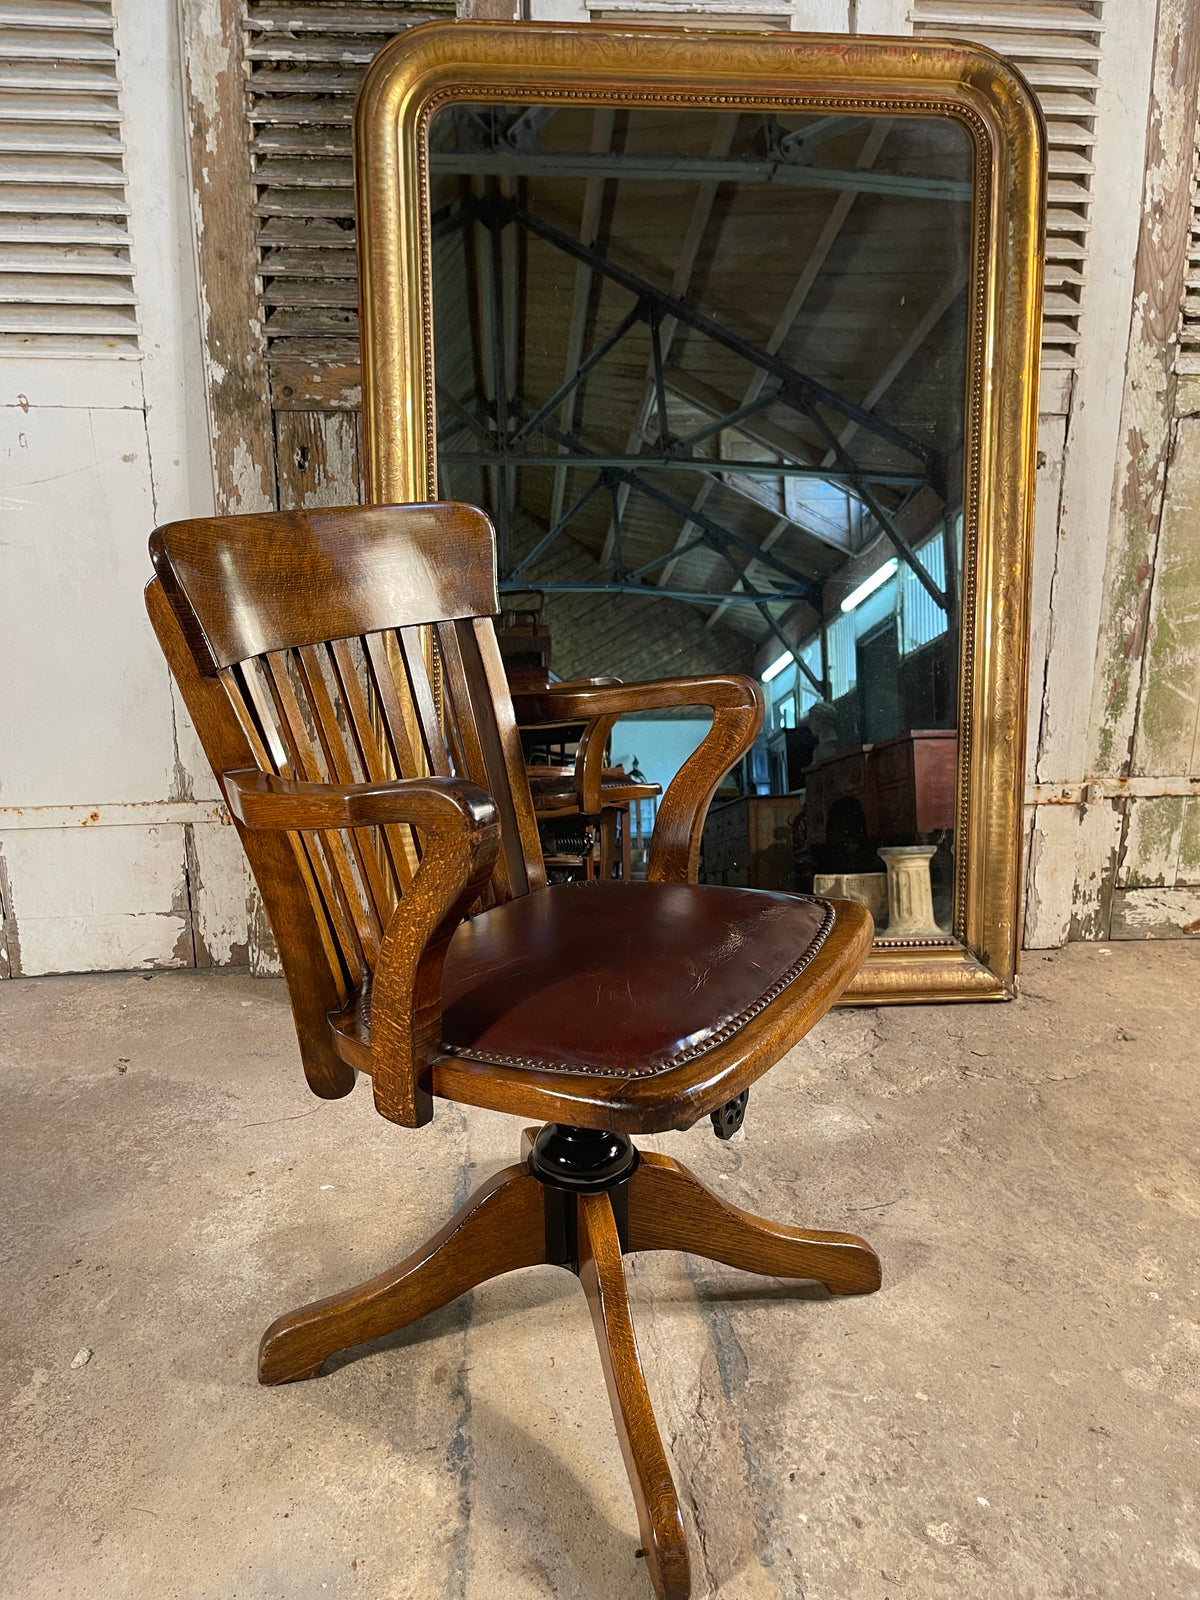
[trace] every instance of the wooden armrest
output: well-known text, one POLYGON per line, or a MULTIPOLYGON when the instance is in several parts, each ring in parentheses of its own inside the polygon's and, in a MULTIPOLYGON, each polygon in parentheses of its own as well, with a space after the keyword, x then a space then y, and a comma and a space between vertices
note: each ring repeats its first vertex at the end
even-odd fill
POLYGON ((221 777, 231 812, 247 828, 259 830, 315 831, 408 823, 422 831, 474 831, 495 823, 496 811, 490 795, 478 784, 436 777, 343 785, 294 781, 255 769, 226 772, 221 777))
MULTIPOLYGON (((765 708, 760 687, 751 679, 738 673, 718 676, 671 679, 639 684, 559 684, 513 698, 518 722, 527 725, 597 719, 597 732, 605 722, 604 739, 614 719, 637 712, 700 705, 712 707, 713 723, 703 742, 676 774, 659 807, 650 846, 648 876, 651 881, 695 881, 698 874, 700 842, 707 809, 723 776, 752 747, 761 727, 765 708)), ((589 791, 598 760, 588 763, 586 748, 576 770, 582 801, 596 798, 589 791)), ((604 742, 593 746, 597 756, 604 742)))
MULTIPOLYGON (((584 814, 593 815, 601 811, 600 784, 605 751, 616 716, 590 720, 579 742, 574 769, 574 784, 576 803, 584 814)), ((518 726, 527 725, 543 726, 566 725, 579 719, 573 716, 567 717, 543 716, 537 701, 542 694, 586 690, 621 685, 621 680, 614 677, 602 676, 540 686, 534 689, 513 689, 514 713, 518 726), (522 717, 522 708, 530 707, 529 719, 522 717)))
POLYGON ((421 837, 420 865, 384 930, 371 984, 371 1067, 375 1105, 380 1114, 405 1126, 417 1127, 432 1119, 433 1104, 427 1081, 430 1064, 441 1052, 442 977, 446 953, 453 933, 490 878, 499 849, 500 831, 495 805, 485 790, 472 783, 436 777, 389 782, 343 785, 296 782, 255 770, 225 772, 222 779, 232 813, 246 828, 301 832, 401 824, 417 829, 421 837))
POLYGON ((516 723, 521 726, 564 724, 580 720, 587 713, 564 715, 541 704, 549 696, 557 696, 565 693, 590 692, 595 689, 622 686, 620 680, 610 675, 550 684, 531 689, 512 688, 511 693, 516 723))

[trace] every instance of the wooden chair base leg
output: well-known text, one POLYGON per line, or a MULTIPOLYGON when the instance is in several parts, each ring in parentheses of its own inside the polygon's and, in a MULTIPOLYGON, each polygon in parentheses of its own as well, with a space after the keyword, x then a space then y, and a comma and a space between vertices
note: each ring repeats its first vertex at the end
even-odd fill
POLYGON ((503 1169, 479 1189, 439 1233, 400 1264, 351 1289, 292 1311, 276 1320, 261 1338, 258 1367, 259 1382, 268 1385, 314 1377, 327 1357, 344 1348, 373 1340, 414 1322, 489 1279, 546 1260, 543 1186, 521 1165, 503 1169))
POLYGON ((612 1410, 636 1506, 644 1554, 656 1594, 663 1600, 687 1600, 690 1593, 690 1561, 678 1501, 645 1384, 631 1319, 616 1221, 608 1193, 602 1192, 577 1196, 578 1274, 585 1291, 596 1333, 612 1410))
POLYGON ((728 1203, 704 1187, 685 1167, 667 1156, 642 1151, 640 1163, 630 1182, 627 1250, 681 1250, 758 1274, 822 1281, 834 1295, 869 1293, 881 1287, 879 1258, 864 1240, 852 1234, 799 1229, 761 1219, 728 1203))
MULTIPOLYGON (((352 1289, 288 1313, 268 1328, 259 1348, 259 1381, 269 1385, 313 1377, 330 1354, 405 1327, 487 1280, 524 1267, 548 1262, 575 1269, 583 1286, 595 1328, 613 1414, 634 1497, 648 1570, 659 1600, 689 1600, 690 1563, 679 1504, 645 1384, 629 1309, 621 1251, 668 1249, 686 1251, 763 1275, 821 1280, 836 1294, 866 1293, 880 1287, 880 1262, 867 1244, 855 1235, 803 1230, 765 1221, 733 1206, 705 1188, 685 1167, 668 1157, 642 1151, 637 1169, 610 1189, 563 1194, 555 1182, 547 1186, 523 1164, 505 1168, 483 1185, 433 1239, 397 1266, 352 1289)), ((538 1129, 526 1129, 521 1156, 527 1157, 538 1129)))

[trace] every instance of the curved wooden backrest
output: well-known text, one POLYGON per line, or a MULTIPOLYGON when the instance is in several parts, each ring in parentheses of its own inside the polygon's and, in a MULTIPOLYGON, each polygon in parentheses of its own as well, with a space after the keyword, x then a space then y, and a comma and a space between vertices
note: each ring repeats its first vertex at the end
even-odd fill
POLYGON ((450 502, 424 505, 364 507, 207 518, 175 522, 156 530, 150 540, 151 559, 202 671, 211 673, 253 656, 390 629, 468 617, 494 616, 499 610, 494 533, 487 515, 476 507, 450 502))
MULTIPOLYGON (((500 901, 545 885, 545 872, 520 745, 491 616, 497 609, 494 535, 486 515, 472 507, 450 504, 333 509, 191 520, 156 529, 150 544, 157 577, 146 592, 150 616, 215 774, 250 766, 296 780, 341 784, 433 775, 468 779, 487 789, 498 806, 502 842, 490 894, 500 901), (438 670, 431 674, 426 655, 430 636, 438 670)), ((324 1011, 347 1000, 373 973, 382 934, 420 859, 420 843, 405 826, 286 836, 288 850, 242 832, 297 1007, 297 973, 313 1027, 323 1032, 324 1011)), ((297 1014, 307 1069, 310 1052, 297 1014)))

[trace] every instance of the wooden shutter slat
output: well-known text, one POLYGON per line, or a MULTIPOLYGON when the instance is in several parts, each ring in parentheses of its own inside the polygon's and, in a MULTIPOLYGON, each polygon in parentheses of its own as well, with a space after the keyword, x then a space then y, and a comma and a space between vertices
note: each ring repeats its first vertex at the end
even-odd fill
POLYGON ((116 52, 110 0, 43 0, 36 4, 13 5, 0 3, 0 352, 12 348, 45 353, 134 352, 138 347, 137 300, 125 217, 129 216, 117 101, 116 52))
POLYGON ((1046 257, 1050 263, 1072 262, 1072 270, 1046 273, 1051 292, 1047 294, 1042 332, 1043 363, 1073 367, 1079 337, 1078 318, 1087 269, 1097 96, 1104 59, 1104 24, 1091 0, 1052 4, 1044 0, 973 0, 914 0, 908 13, 916 34, 948 35, 995 49, 1015 62, 1033 86, 1047 120, 1049 170, 1046 257))
POLYGON ((291 8, 248 0, 243 20, 254 184, 252 214, 262 220, 257 245, 271 256, 261 260, 260 305, 266 357, 274 395, 299 364, 308 363, 315 370, 335 365, 346 369, 337 404, 358 405, 358 328, 351 131, 354 98, 366 67, 386 38, 430 17, 454 15, 453 3, 412 4, 407 0, 382 0, 372 6, 307 3, 291 8), (336 271, 330 263, 313 269, 312 249, 328 241, 341 251, 336 271), (287 258, 291 249, 304 252, 294 267, 287 258))

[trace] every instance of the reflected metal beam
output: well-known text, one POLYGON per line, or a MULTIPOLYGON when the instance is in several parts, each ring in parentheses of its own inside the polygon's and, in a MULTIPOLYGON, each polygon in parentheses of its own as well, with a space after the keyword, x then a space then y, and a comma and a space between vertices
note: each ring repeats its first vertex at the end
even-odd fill
MULTIPOLYGON (((671 283, 671 293, 681 297, 686 295, 709 224, 718 192, 718 184, 709 182, 697 185, 690 217, 679 250, 671 283)), ((658 369, 654 364, 654 354, 647 367, 644 388, 625 447, 627 454, 641 453, 652 407, 661 397, 664 365, 670 353, 677 325, 669 315, 660 322, 659 333, 658 369)), ((707 155, 714 160, 728 157, 740 116, 735 113, 717 117, 707 155)), ((602 566, 608 566, 629 492, 628 485, 619 488, 614 508, 614 522, 610 526, 601 557, 602 566)))
MULTIPOLYGON (((810 293, 857 198, 856 190, 839 193, 766 343, 766 352, 775 356, 791 332, 810 293)), ((890 132, 893 118, 869 121, 867 134, 855 162, 855 170, 866 171, 872 169, 890 132)), ((836 115, 823 119, 785 138, 780 145, 786 155, 798 155, 814 141, 818 143, 843 119, 836 115)), ((760 369, 753 373, 743 390, 741 411, 760 400, 768 375, 760 369)), ((711 492, 712 482, 705 482, 696 495, 697 508, 702 506, 711 492)), ((850 550, 850 537, 848 528, 845 545, 834 544, 835 548, 850 550)), ((673 569, 666 568, 661 581, 669 581, 673 569)))
MULTIPOLYGON (((750 476, 811 478, 824 482, 851 485, 871 483, 903 488, 920 487, 928 481, 921 475, 857 469, 848 472, 838 467, 827 468, 788 462, 694 457, 654 452, 642 455, 590 456, 588 465, 635 470, 641 467, 700 472, 719 477, 725 474, 750 476)), ((511 468, 530 467, 568 468, 578 464, 569 457, 490 449, 486 451, 439 451, 439 459, 447 463, 487 467, 505 465, 511 468)), ((807 533, 811 531, 799 524, 792 524, 807 533)))
MULTIPOLYGON (((807 599, 803 593, 779 590, 765 595, 757 592, 732 595, 727 591, 689 590, 666 590, 625 579, 593 583, 573 582, 528 583, 505 580, 498 584, 499 593, 586 593, 633 594, 650 600, 669 599, 707 607, 723 602, 762 610, 763 604, 776 602, 794 604, 807 599)), ((795 646, 778 633, 786 649, 791 652, 795 646)))
POLYGON ((547 151, 532 153, 502 151, 498 152, 432 152, 429 165, 434 176, 453 175, 520 178, 613 179, 624 181, 772 184, 792 188, 876 194, 959 204, 970 203, 974 195, 971 181, 867 170, 801 165, 784 160, 751 159, 547 151))
POLYGON ((858 404, 725 327, 713 315, 653 285, 597 251, 584 246, 519 203, 500 200, 481 208, 484 222, 499 227, 507 217, 575 259, 587 262, 596 272, 623 287, 637 298, 643 297, 664 312, 780 381, 781 402, 811 418, 814 406, 822 405, 837 412, 920 462, 934 474, 941 474, 941 457, 937 450, 862 408, 858 404))
MULTIPOLYGON (((582 359, 594 273, 585 263, 577 263, 572 294, 571 316, 568 330, 563 377, 567 381, 582 359)), ((602 215, 606 184, 605 180, 597 178, 585 183, 577 235, 582 243, 591 246, 596 245, 602 215)), ((611 150, 616 114, 613 108, 600 108, 593 113, 590 148, 594 154, 611 150)), ((566 469, 555 472, 550 504, 550 523, 555 523, 562 513, 566 487, 566 469)), ((564 399, 558 423, 565 432, 572 432, 579 390, 573 387, 564 399)))
MULTIPOLYGON (((691 518, 705 535, 706 541, 732 565, 738 578, 744 575, 728 555, 728 546, 742 550, 751 557, 757 556, 768 566, 798 588, 800 595, 817 605, 812 596, 821 594, 821 585, 810 577, 772 555, 763 556, 758 545, 702 513, 694 514, 691 508, 665 491, 637 476, 635 471, 616 468, 602 468, 596 481, 606 481, 611 488, 621 482, 627 483, 631 489, 685 518, 691 518)), ((572 452, 578 464, 593 467, 597 459, 586 445, 573 436, 546 426, 546 435, 572 452)))
MULTIPOLYGON (((860 403, 868 410, 873 409, 910 362, 966 287, 967 275, 964 270, 955 273, 935 297, 913 328, 908 338, 888 363, 860 403)), ((848 444, 858 430, 858 423, 851 421, 846 424, 839 435, 839 442, 844 446, 848 444)), ((825 464, 832 464, 835 458, 831 450, 823 459, 825 464)))

